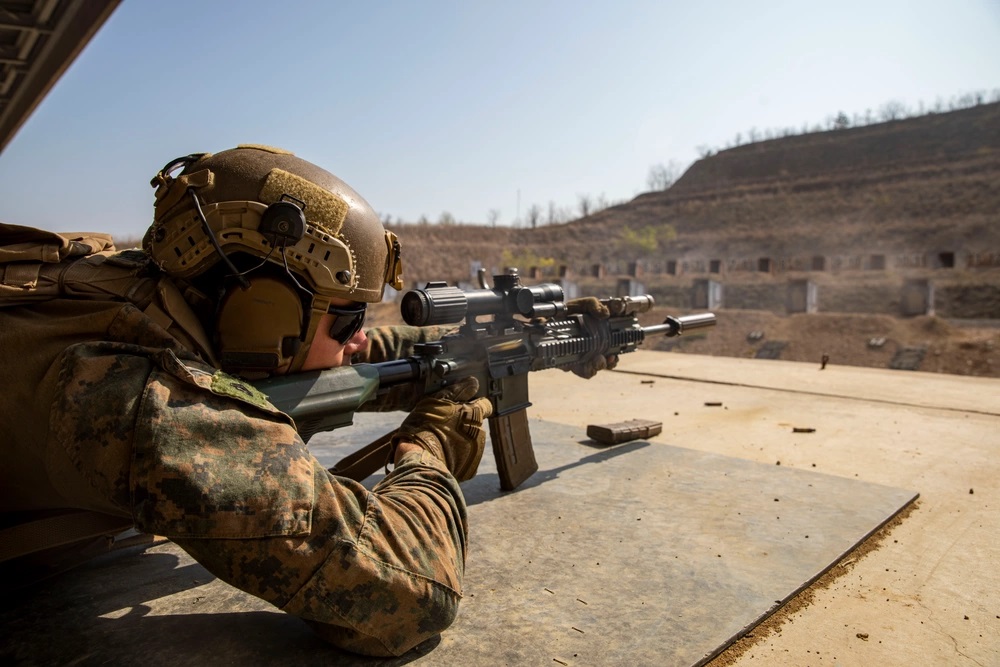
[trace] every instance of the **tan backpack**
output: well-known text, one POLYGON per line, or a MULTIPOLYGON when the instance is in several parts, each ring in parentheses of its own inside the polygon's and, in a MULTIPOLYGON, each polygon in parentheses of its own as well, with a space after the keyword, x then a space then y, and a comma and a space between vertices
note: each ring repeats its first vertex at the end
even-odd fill
POLYGON ((117 252, 111 235, 99 233, 58 233, 29 227, 0 223, 0 308, 58 298, 73 298, 132 301, 142 307, 150 301, 155 285, 154 281, 136 278, 149 262, 141 251, 117 252))
POLYGON ((56 298, 68 298, 131 302, 190 349, 197 352, 209 363, 216 365, 212 346, 201 324, 175 284, 150 270, 152 260, 140 249, 117 251, 110 235, 102 233, 53 232, 29 227, 0 223, 0 308, 35 303, 56 298))
MULTIPOLYGON (((57 298, 70 298, 131 302, 191 349, 197 350, 211 362, 212 354, 207 338, 199 322, 172 281, 162 279, 149 269, 150 259, 140 250, 116 251, 111 235, 100 233, 58 233, 29 227, 0 223, 0 308, 29 305, 57 298)), ((153 541, 153 536, 141 536, 131 529, 131 521, 85 510, 66 509, 23 513, 18 516, 0 516, 0 572, 6 580, 28 583, 68 569, 101 552, 119 546, 153 541)))

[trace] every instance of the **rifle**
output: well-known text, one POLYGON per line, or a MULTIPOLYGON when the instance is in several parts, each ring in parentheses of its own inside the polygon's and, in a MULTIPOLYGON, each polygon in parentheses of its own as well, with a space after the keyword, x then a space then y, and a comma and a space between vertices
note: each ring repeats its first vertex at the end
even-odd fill
MULTIPOLYGON (((402 359, 271 378, 254 383, 275 406, 292 417, 304 441, 316 433, 352 424, 354 413, 369 401, 399 385, 411 384, 422 394, 431 394, 467 376, 477 377, 480 395, 492 401, 493 415, 489 419, 490 436, 503 490, 513 490, 537 470, 527 419, 529 372, 553 368, 568 369, 581 362, 635 351, 647 337, 662 334, 671 338, 689 330, 716 325, 716 317, 711 313, 666 318, 663 324, 641 327, 637 315, 650 310, 655 303, 651 295, 600 299, 610 312, 608 319, 568 313, 562 288, 557 284, 522 285, 515 269, 506 274, 495 276, 493 289, 479 276, 484 288, 466 291, 443 282, 432 282, 404 294, 400 309, 405 323, 416 326, 460 324, 458 330, 436 341, 414 345, 412 356, 402 359)), ((391 433, 340 461, 330 472, 360 480, 386 465, 390 449, 391 433)))

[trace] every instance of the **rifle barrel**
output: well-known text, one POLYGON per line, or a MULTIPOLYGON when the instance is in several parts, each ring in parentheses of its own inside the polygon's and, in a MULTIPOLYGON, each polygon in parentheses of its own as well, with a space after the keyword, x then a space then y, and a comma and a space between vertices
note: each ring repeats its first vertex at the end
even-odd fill
POLYGON ((668 317, 663 324, 643 327, 643 331, 647 336, 659 334, 661 333, 668 337, 672 337, 680 335, 689 330, 715 326, 717 322, 716 317, 713 313, 703 313, 699 314, 689 315, 678 317, 668 317))

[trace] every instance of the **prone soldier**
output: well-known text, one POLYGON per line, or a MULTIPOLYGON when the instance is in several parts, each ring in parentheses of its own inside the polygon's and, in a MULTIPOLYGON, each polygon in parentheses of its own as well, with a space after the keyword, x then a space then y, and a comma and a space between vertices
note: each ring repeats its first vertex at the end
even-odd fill
POLYGON ((411 409, 393 438, 395 468, 372 489, 329 473, 309 452, 290 417, 276 409, 250 381, 349 364, 352 355, 376 362, 404 355, 427 335, 415 327, 376 331, 368 342, 363 326, 367 304, 380 301, 386 284, 401 288, 400 244, 362 197, 334 175, 285 151, 263 146, 244 146, 214 154, 194 154, 172 161, 155 175, 154 219, 140 250, 115 251, 107 236, 70 237, 0 224, 0 368, 8 382, 0 401, 4 465, 0 467, 0 513, 6 528, 23 521, 71 519, 78 529, 84 517, 102 531, 133 526, 141 532, 169 537, 217 577, 307 621, 321 637, 346 650, 376 656, 400 655, 450 626, 461 596, 468 529, 465 503, 458 483, 474 476, 484 449, 483 421, 492 409, 471 378, 405 406, 411 409))

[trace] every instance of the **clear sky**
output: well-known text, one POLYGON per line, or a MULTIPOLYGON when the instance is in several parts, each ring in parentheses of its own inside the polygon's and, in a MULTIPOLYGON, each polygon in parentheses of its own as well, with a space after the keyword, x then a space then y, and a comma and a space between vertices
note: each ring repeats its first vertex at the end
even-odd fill
POLYGON ((992 97, 1000 90, 1000 0, 891 0, 678 2, 634 0, 379 1, 291 0, 124 0, 0 156, 0 221, 59 230, 108 231, 116 235, 140 235, 152 218, 150 177, 172 158, 193 152, 215 152, 245 142, 285 147, 339 175, 361 193, 382 216, 437 221, 446 210, 458 221, 485 223, 494 208, 507 225, 534 204, 575 209, 580 194, 616 203, 648 190, 647 175, 652 164, 691 165, 702 146, 722 148, 747 131, 819 125, 838 112, 862 115, 896 99, 912 109, 980 90, 992 97))

